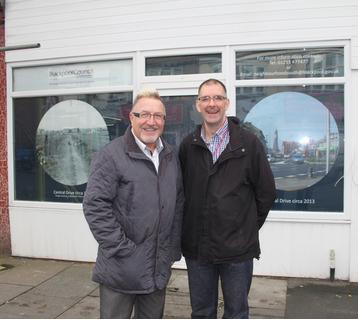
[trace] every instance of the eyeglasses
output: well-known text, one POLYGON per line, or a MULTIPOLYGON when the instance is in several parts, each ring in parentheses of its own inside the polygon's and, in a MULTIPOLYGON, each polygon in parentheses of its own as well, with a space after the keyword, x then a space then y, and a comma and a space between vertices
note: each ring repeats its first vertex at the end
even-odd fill
POLYGON ((228 99, 225 97, 220 95, 216 95, 211 97, 210 96, 206 96, 198 97, 198 99, 201 103, 206 104, 210 102, 212 100, 217 103, 220 103, 228 99))
POLYGON ((160 121, 164 121, 166 116, 165 115, 161 113, 157 113, 141 112, 140 113, 136 112, 132 112, 132 114, 136 117, 140 119, 146 120, 150 120, 153 117, 154 120, 159 122, 160 121))

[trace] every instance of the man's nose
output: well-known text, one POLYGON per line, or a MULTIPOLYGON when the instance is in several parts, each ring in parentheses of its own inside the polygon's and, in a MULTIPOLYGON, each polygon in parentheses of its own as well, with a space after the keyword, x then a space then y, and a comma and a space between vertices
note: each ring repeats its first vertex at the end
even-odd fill
POLYGON ((151 124, 155 124, 154 116, 152 113, 147 121, 147 123, 151 124))
POLYGON ((208 104, 208 106, 215 106, 216 104, 214 98, 210 97, 208 104))

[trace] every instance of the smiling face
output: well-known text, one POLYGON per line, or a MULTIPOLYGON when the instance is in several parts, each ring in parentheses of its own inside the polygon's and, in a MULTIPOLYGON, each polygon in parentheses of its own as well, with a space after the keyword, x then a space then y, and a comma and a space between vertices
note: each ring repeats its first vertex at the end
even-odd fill
POLYGON ((133 131, 136 137, 144 143, 152 152, 155 148, 157 139, 161 136, 164 129, 165 119, 160 120, 153 116, 153 114, 165 114, 165 108, 162 102, 158 99, 150 97, 141 97, 135 104, 130 114, 130 119, 133 131), (149 113, 151 114, 148 119, 144 119, 140 117, 136 117, 133 113, 149 113))
POLYGON ((226 97, 225 89, 218 83, 210 82, 203 85, 200 89, 196 106, 197 110, 201 115, 203 119, 204 125, 207 128, 211 131, 217 131, 223 124, 226 118, 226 111, 229 105, 229 101, 226 97), (215 99, 215 97, 225 97, 223 100, 215 99), (205 101, 200 100, 204 97, 210 97, 205 101))

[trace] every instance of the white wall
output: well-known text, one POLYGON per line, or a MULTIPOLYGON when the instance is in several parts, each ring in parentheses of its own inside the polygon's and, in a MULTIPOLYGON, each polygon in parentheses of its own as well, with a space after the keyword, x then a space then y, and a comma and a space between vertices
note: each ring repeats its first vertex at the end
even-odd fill
POLYGON ((348 156, 346 168, 347 173, 345 175, 348 182, 346 191, 347 193, 347 206, 350 211, 351 220, 350 241, 350 274, 349 279, 352 281, 358 282, 358 210, 358 138, 357 140, 358 132, 357 124, 358 114, 358 70, 353 70, 351 78, 351 86, 350 95, 347 102, 351 107, 346 117, 346 126, 348 131, 346 134, 346 149, 348 152, 348 156))
POLYGON ((336 279, 349 279, 350 247, 350 224, 343 224, 319 222, 267 222, 263 227, 260 238, 262 253, 260 260, 256 261, 254 270, 256 274, 265 275, 276 275, 294 277, 329 278, 330 274, 330 249, 335 250, 335 262, 336 266, 335 275, 336 279))
MULTIPOLYGON (((335 250, 336 262, 336 279, 349 279, 351 249, 350 244, 350 223, 298 222, 288 222, 268 221, 263 227, 260 235, 262 254, 260 260, 255 261, 254 274, 259 275, 322 278, 329 278, 330 266, 329 254, 331 249, 335 250)), ((97 245, 90 232, 81 210, 53 210, 38 208, 35 212, 34 209, 14 207, 10 211, 12 250, 13 255, 20 256, 81 261, 95 261, 97 250, 97 245)))
POLYGON ((40 43, 42 48, 8 52, 6 56, 7 61, 18 61, 122 52, 142 50, 220 45, 266 43, 318 40, 345 39, 354 39, 352 50, 352 60, 358 68, 358 26, 356 22, 358 15, 358 2, 354 0, 317 0, 313 1, 303 0, 223 0, 219 2, 215 0, 133 0, 129 1, 107 0, 98 1, 90 0, 26 0, 6 0, 6 45, 17 45, 33 43, 40 43))
MULTIPOLYGON (((334 249, 336 253, 336 278, 358 281, 358 191, 358 128, 356 124, 358 115, 358 0, 280 0, 214 0, 133 0, 129 1, 107 0, 98 1, 90 0, 6 0, 6 46, 40 43, 41 48, 6 52, 6 60, 9 64, 25 62, 36 65, 49 59, 80 58, 84 61, 86 56, 94 57, 101 55, 151 50, 184 49, 192 50, 199 47, 236 46, 263 44, 267 47, 292 46, 297 42, 344 40, 350 43, 348 83, 346 87, 345 112, 345 192, 344 215, 330 220, 324 215, 291 219, 288 214, 283 218, 270 213, 270 218, 261 233, 262 257, 255 265, 255 273, 265 275, 314 277, 325 278, 329 277, 329 250, 334 249)), ((96 254, 96 244, 89 231, 80 207, 33 206, 19 205, 10 198, 11 236, 13 255, 88 261, 94 261, 96 254)), ((13 160, 9 154, 9 164, 13 160)))
POLYGON ((85 220, 82 210, 51 209, 41 208, 10 207, 10 226, 12 250, 12 254, 16 256, 34 257, 41 258, 50 258, 63 260, 86 261, 95 261, 97 250, 97 244, 93 237, 85 220))

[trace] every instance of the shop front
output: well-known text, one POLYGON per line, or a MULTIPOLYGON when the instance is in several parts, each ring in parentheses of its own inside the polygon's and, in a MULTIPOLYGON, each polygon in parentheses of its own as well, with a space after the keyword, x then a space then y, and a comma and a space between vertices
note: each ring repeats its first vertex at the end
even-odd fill
MULTIPOLYGON (((88 54, 54 56, 53 52, 31 49, 32 59, 28 60, 19 53, 8 56, 8 144, 10 217, 12 255, 82 261, 95 261, 97 245, 90 232, 82 212, 82 202, 93 154, 110 141, 123 134, 129 123, 128 115, 135 95, 144 86, 158 89, 166 104, 167 116, 164 138, 176 147, 200 122, 200 117, 195 108, 197 89, 200 83, 209 78, 217 78, 226 84, 230 101, 228 115, 237 116, 245 127, 257 135, 264 145, 275 179, 278 196, 260 235, 263 256, 255 264, 255 273, 262 275, 328 278, 333 263, 337 278, 358 281, 358 262, 353 253, 357 248, 358 210, 355 156, 357 147, 353 139, 358 133, 353 119, 357 112, 357 70, 352 67, 352 43, 348 38, 302 39, 294 41, 278 41, 266 35, 266 41, 247 44, 236 42, 234 38, 223 38, 225 43, 199 41, 200 45, 165 47, 156 41, 150 46, 132 45, 130 50, 100 52, 92 48, 88 54)), ((186 267, 182 261, 177 267, 186 267)))

